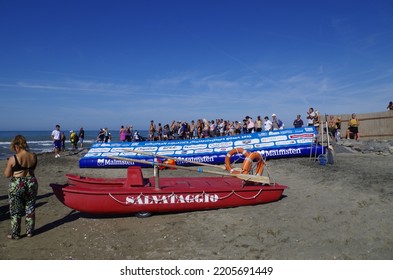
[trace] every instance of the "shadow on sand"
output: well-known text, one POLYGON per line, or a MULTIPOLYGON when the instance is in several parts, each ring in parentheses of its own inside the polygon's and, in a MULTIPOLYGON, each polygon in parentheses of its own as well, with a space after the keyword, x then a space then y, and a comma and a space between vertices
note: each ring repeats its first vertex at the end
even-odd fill
POLYGON ((41 234, 45 232, 53 229, 67 223, 72 222, 80 218, 80 214, 78 211, 72 210, 65 216, 64 217, 45 225, 39 228, 35 229, 34 234, 37 235, 41 234))
MULTIPOLYGON (((0 207, 0 222, 3 221, 10 219, 9 206, 9 204, 1 206, 0 207)), ((52 193, 48 193, 43 195, 37 196, 37 201, 41 199, 51 197, 49 196, 55 195, 52 193)), ((38 202, 35 207, 36 209, 46 204, 48 202, 38 202)), ((8 199, 8 195, 4 195, 6 196, 0 196, 0 200, 3 199, 8 199)))

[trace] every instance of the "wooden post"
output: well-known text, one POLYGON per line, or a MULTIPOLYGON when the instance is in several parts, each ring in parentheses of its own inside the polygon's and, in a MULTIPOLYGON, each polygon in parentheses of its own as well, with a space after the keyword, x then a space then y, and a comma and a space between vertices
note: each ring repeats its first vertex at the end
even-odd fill
POLYGON ((153 166, 155 181, 155 189, 159 189, 160 188, 159 183, 159 165, 157 164, 158 162, 157 157, 154 157, 154 168, 153 166))

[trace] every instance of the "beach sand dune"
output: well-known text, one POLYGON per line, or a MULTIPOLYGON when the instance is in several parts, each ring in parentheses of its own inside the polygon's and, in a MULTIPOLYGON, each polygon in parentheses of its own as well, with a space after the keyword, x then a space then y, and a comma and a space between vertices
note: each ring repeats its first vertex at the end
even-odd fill
MULTIPOLYGON (((83 154, 64 155, 58 160, 51 154, 39 155, 37 174, 40 185, 36 213, 37 217, 36 234, 33 238, 25 237, 19 240, 6 240, 10 225, 7 192, 8 179, 0 178, 0 259, 59 259, 93 259, 138 259, 142 260, 161 259, 290 259, 298 260, 323 259, 393 259, 393 155, 353 152, 335 153, 335 164, 323 166, 308 158, 288 158, 268 161, 268 168, 273 178, 278 182, 289 187, 280 201, 261 205, 215 210, 155 215, 149 218, 141 219, 131 215, 113 217, 88 215, 71 210, 60 203, 52 193, 49 183, 66 183, 65 173, 75 173, 87 176, 106 177, 125 177, 126 169, 79 169, 78 161, 83 154)), ((205 176, 181 170, 161 171, 161 176, 205 176)), ((144 176, 152 176, 152 169, 143 169, 144 176)), ((4 170, 5 160, 0 162, 0 169, 4 170)))

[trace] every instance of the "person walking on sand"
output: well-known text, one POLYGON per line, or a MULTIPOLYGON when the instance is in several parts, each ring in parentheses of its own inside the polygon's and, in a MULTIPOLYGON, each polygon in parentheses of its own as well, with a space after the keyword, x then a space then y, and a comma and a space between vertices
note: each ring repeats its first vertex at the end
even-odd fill
MULTIPOLYGON (((64 132, 62 130, 61 133, 61 151, 66 151, 66 142, 67 138, 64 132)), ((60 155, 59 156, 60 158, 60 155)))
POLYGON ((83 144, 85 136, 85 132, 82 126, 79 131, 79 136, 78 134, 79 138, 80 148, 83 149, 83 144))
POLYGON ((72 130, 70 132, 70 141, 72 145, 72 150, 76 150, 77 148, 77 144, 79 140, 79 138, 76 132, 72 130))
POLYGON ((59 158, 60 157, 60 153, 62 146, 61 140, 62 134, 60 130, 60 125, 56 125, 56 126, 55 130, 52 131, 51 136, 52 139, 54 144, 54 148, 55 158, 59 158))
POLYGON ((37 165, 37 158, 36 154, 29 152, 28 145, 25 137, 21 135, 17 135, 11 142, 10 150, 16 154, 14 156, 9 158, 4 171, 4 175, 7 179, 11 177, 8 190, 11 222, 11 233, 6 237, 9 239, 19 239, 21 236, 21 220, 23 215, 25 214, 25 224, 27 237, 33 237, 35 226, 35 206, 38 189, 38 182, 34 174, 35 169, 37 165))

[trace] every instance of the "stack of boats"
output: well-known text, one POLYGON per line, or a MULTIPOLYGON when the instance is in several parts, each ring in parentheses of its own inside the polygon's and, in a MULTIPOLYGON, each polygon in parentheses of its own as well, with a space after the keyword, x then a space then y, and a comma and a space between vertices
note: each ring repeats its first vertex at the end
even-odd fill
POLYGON ((314 126, 309 127, 288 129, 258 132, 247 134, 206 138, 182 140, 129 142, 95 143, 89 150, 79 161, 79 168, 124 168, 137 165, 144 167, 151 167, 151 165, 127 160, 128 159, 150 160, 149 156, 139 153, 140 151, 175 157, 178 159, 177 165, 193 165, 189 162, 216 164, 224 164, 228 152, 232 150, 241 148, 250 152, 258 152, 267 160, 286 157, 304 157, 313 154, 317 157, 321 152, 321 146, 315 145, 315 139, 316 131, 314 126), (180 159, 188 160, 183 162, 180 159))

